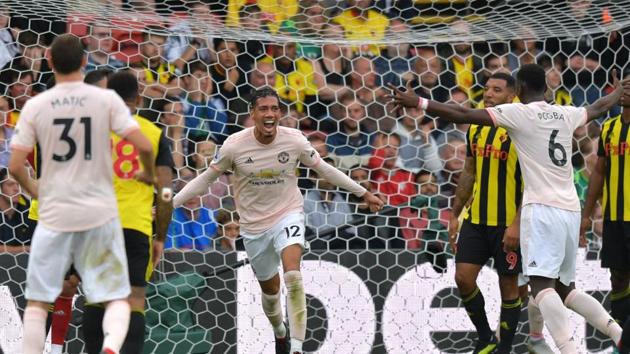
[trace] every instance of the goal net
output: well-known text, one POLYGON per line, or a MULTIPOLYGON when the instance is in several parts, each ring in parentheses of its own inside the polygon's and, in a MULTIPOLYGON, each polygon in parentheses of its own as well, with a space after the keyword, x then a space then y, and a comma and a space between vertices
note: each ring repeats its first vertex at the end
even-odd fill
MULTIPOLYGON (((171 145, 176 174, 173 186, 176 192, 205 169, 227 136, 253 125, 248 103, 254 89, 271 85, 283 101, 281 125, 300 129, 326 161, 348 174, 356 181, 385 198, 386 209, 377 215, 366 210, 359 200, 319 179, 315 172, 299 168, 299 185, 304 195, 308 244, 302 266, 308 306, 306 353, 460 353, 472 351, 476 336, 455 288, 453 256, 446 240, 455 190, 467 156, 466 126, 446 124, 417 110, 397 110, 387 101, 388 85, 409 86, 418 94, 438 101, 483 108, 484 86, 490 75, 500 72, 514 74, 522 64, 539 63, 547 70, 547 101, 562 105, 584 106, 611 92, 613 68, 620 76, 630 59, 630 0, 529 1, 511 0, 257 0, 1 0, 0 7, 0 206, 3 218, 0 227, 0 353, 21 353, 25 274, 34 222, 28 218, 30 199, 7 173, 8 145, 23 105, 32 97, 46 90, 53 76, 45 52, 56 35, 69 32, 81 37, 89 60, 85 73, 98 83, 116 70, 131 70, 139 79, 142 101, 138 114, 162 128, 171 145)), ((224 175, 204 195, 174 212, 164 254, 147 289, 145 353, 273 353, 273 334, 261 309, 259 288, 240 241, 229 175, 224 175)), ((609 280, 598 261, 602 224, 595 221, 588 247, 579 253, 577 285, 608 305, 609 280)), ((573 158, 575 183, 582 203, 585 199, 589 176, 597 158, 597 144, 603 118, 575 131, 573 158)), ((570 318, 582 352, 610 352, 612 343, 577 317, 570 318)), ((496 273, 485 266, 479 277, 491 326, 498 323, 500 304, 496 273)), ((84 299, 79 291, 66 344, 66 353, 81 353, 84 347, 80 326, 84 299)), ((516 353, 526 353, 527 313, 524 307, 515 343, 516 353)), ((124 158, 114 164, 128 174, 134 165, 124 158)), ((621 108, 615 107, 608 115, 617 116, 621 108)))

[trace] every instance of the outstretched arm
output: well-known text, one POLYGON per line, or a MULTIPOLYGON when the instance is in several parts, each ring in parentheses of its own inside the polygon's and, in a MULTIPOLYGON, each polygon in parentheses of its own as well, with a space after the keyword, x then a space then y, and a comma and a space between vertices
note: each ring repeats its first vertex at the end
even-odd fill
POLYGON ((195 178, 191 181, 174 197, 173 201, 173 205, 175 208, 179 207, 192 198, 203 194, 208 192, 208 189, 211 184, 218 179, 218 178, 222 173, 215 165, 211 165, 207 170, 200 175, 195 178))
POLYGON ((449 122, 460 124, 473 124, 490 126, 494 126, 494 121, 488 112, 483 109, 472 109, 458 105, 452 104, 446 104, 435 101, 422 98, 414 93, 408 82, 406 91, 403 91, 393 85, 389 85, 393 92, 389 97, 395 103, 397 107, 408 107, 419 108, 432 115, 449 122))
POLYGON ((623 93, 624 89, 630 89, 630 79, 625 79, 620 82, 617 76, 616 68, 615 70, 614 68, 612 73, 613 81, 614 91, 608 95, 600 98, 592 104, 586 107, 587 115, 587 122, 600 117, 609 111, 614 105, 618 103, 623 93))
POLYGON ((318 174, 320 176, 333 184, 346 190, 352 193, 358 197, 362 197, 369 207, 372 212, 375 212, 383 208, 383 203, 380 198, 377 197, 354 181, 349 177, 334 167, 320 160, 319 162, 310 168, 314 169, 318 174))

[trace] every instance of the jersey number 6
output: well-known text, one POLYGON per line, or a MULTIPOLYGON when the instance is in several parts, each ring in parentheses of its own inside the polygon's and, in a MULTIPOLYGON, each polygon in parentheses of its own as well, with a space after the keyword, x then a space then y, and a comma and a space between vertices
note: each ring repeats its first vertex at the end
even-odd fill
POLYGON ((561 167, 567 164, 567 153, 562 144, 555 141, 556 137, 560 130, 553 130, 549 142, 549 146, 548 150, 551 161, 557 166, 561 167), (556 158, 556 151, 559 150, 561 155, 560 159, 556 158))

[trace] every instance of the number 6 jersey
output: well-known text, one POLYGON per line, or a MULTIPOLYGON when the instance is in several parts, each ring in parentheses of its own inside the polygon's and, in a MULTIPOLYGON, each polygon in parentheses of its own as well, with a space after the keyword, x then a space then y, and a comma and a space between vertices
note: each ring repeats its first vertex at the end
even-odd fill
POLYGON ((29 100, 24 107, 11 142, 11 148, 30 152, 38 144, 41 162, 39 184, 39 223, 52 230, 65 232, 82 231, 101 226, 117 216, 118 210, 113 188, 110 131, 122 137, 139 128, 123 101, 114 91, 102 89, 82 82, 59 83, 53 88, 29 100))
POLYGON ((527 104, 517 103, 506 104, 486 109, 492 118, 495 125, 506 129, 516 148, 523 176, 524 184, 523 205, 536 203, 573 211, 580 211, 580 204, 573 180, 573 167, 571 162, 573 133, 580 126, 586 123, 587 117, 586 109, 567 106, 550 105, 541 101, 527 104))

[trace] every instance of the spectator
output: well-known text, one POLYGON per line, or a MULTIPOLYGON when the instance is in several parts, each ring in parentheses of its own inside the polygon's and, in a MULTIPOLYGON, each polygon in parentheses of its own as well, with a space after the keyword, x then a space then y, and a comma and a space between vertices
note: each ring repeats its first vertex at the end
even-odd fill
POLYGON ((406 108, 398 121, 394 132, 401 138, 399 167, 410 171, 417 174, 422 168, 432 173, 437 173, 443 167, 438 155, 438 146, 435 140, 431 135, 434 125, 432 120, 424 116, 423 112, 415 108, 406 108))
MULTIPOLYGON (((263 13, 258 5, 254 3, 245 3, 239 11, 239 19, 241 28, 250 32, 251 33, 269 33, 269 30, 267 26, 268 18, 263 13)), ((259 40, 249 39, 243 43, 243 53, 239 56, 238 61, 239 67, 249 72, 253 67, 254 63, 266 55, 265 43, 259 40)))
MULTIPOLYGON (((348 85, 349 81, 347 79, 351 71, 351 64, 349 60, 351 56, 351 52, 349 47, 345 47, 337 43, 324 43, 322 47, 322 55, 316 60, 311 60, 314 71, 314 82, 318 89, 318 100, 313 110, 312 117, 329 117, 331 114, 330 109, 332 104, 337 101, 340 97, 350 93, 351 89, 348 85)), ((332 40, 343 38, 343 29, 339 24, 330 23, 324 29, 324 35, 332 40)))
POLYGON ((342 98, 341 103, 345 110, 345 117, 341 120, 339 130, 335 133, 329 135, 326 142, 329 148, 329 151, 339 156, 352 155, 368 155, 372 152, 372 148, 371 144, 372 140, 371 136, 366 133, 362 130, 361 124, 366 117, 366 110, 364 105, 352 95, 347 95, 342 98))
MULTIPOLYGON (((384 39, 390 21, 387 17, 376 10, 372 9, 372 0, 347 0, 348 8, 332 20, 344 27, 345 39, 355 41, 378 41, 384 39)), ((379 45, 371 44, 373 45, 363 45, 359 47, 354 47, 353 51, 358 54, 366 54, 379 55, 381 50, 379 45)))
POLYGON ((0 168, 7 168, 11 152, 9 146, 9 144, 13 134, 13 129, 7 124, 7 120, 10 114, 10 107, 9 103, 6 98, 0 96, 0 119, 1 117, 0 126, 0 168))
POLYGON ((414 63, 413 67, 415 76, 411 86, 415 88, 415 93, 423 97, 428 98, 441 102, 446 102, 449 98, 449 92, 446 86, 451 86, 451 82, 447 80, 448 75, 440 75, 444 72, 442 62, 433 47, 422 47, 417 49, 417 58, 414 63))
POLYGON ((105 68, 100 68, 102 69, 98 69, 88 72, 84 77, 84 82, 91 85, 106 89, 108 80, 110 76, 114 73, 109 69, 105 68))
POLYGON ((210 36, 194 36, 193 31, 194 23, 203 23, 214 26, 220 25, 220 20, 216 14, 211 10, 209 5, 202 1, 191 1, 187 3, 188 17, 176 20, 168 31, 173 34, 167 38, 165 51, 166 60, 175 64, 179 70, 184 70, 184 65, 188 62, 196 59, 208 64, 216 61, 216 54, 214 51, 212 40, 210 36))
POLYGON ((484 59, 484 84, 490 76, 498 72, 502 72, 511 73, 509 67, 509 63, 507 59, 507 56, 503 55, 488 54, 484 59))
MULTIPOLYGON (((483 62, 478 56, 473 54, 473 49, 471 43, 457 43, 452 45, 452 52, 444 56, 449 58, 446 65, 447 69, 454 77, 454 81, 455 85, 464 91, 475 106, 482 98, 483 94, 482 80, 478 76, 482 74, 483 70, 483 62)), ((470 27, 468 23, 464 21, 457 21, 451 26, 456 35, 468 35, 470 27)))
MULTIPOLYGON (((388 45, 383 55, 377 58, 375 62, 376 70, 382 78, 382 85, 392 84, 397 86, 413 79, 411 66, 410 43, 397 43, 388 45)), ((392 19, 388 32, 394 37, 402 35, 410 31, 409 26, 404 22, 398 19, 392 19)))
MULTIPOLYGON (((325 14, 325 7, 321 0, 302 0, 298 2, 299 4, 298 14, 282 22, 280 28, 281 31, 287 33, 295 33, 301 38, 306 38, 319 39, 323 35, 327 38, 331 37, 325 36, 324 27, 326 26, 327 18, 325 14)), ((321 46, 314 44, 302 43, 298 43, 298 56, 309 59, 315 60, 321 57, 322 53, 321 46)), ((342 34, 341 38, 343 38, 343 29, 342 34)))
POLYGON ((272 57, 267 57, 260 60, 263 62, 272 63, 275 67, 277 72, 276 77, 276 90, 281 99, 288 104, 295 104, 298 111, 305 112, 310 116, 311 115, 308 110, 312 104, 316 103, 318 99, 317 95, 318 89, 314 80, 314 71, 313 66, 310 61, 303 58, 298 58, 296 43, 292 42, 288 42, 283 45, 275 44, 271 46, 272 57))
MULTIPOLYGON (((346 239, 357 232, 353 228, 341 230, 338 229, 348 223, 352 218, 351 208, 342 195, 336 191, 336 187, 324 179, 319 178, 316 172, 310 169, 310 178, 315 188, 307 190, 304 199, 304 210, 306 217, 306 224, 314 233, 319 240, 330 240, 329 245, 330 248, 347 248, 347 244, 340 239, 346 239)), ((334 161, 329 158, 324 158, 323 162, 334 166, 334 161)))
MULTIPOLYGON (((198 175, 204 172, 209 167, 210 163, 216 154, 217 148, 216 142, 209 140, 204 141, 199 141, 194 143, 194 149, 188 149, 195 152, 189 155, 190 157, 189 166, 194 170, 194 174, 198 175)), ((210 193, 203 196, 202 202, 204 207, 214 210, 221 208, 224 204, 224 199, 229 197, 230 193, 229 189, 230 185, 230 180, 228 175, 223 174, 216 182, 211 185, 209 191, 210 193)), ((187 176, 187 172, 183 174, 187 176)))
POLYGON ((232 251, 236 250, 236 240, 240 234, 240 218, 238 213, 232 209, 220 209, 217 214, 216 220, 218 224, 217 234, 220 247, 223 251, 232 251))
POLYGON ((365 102, 371 103, 385 96, 386 92, 380 84, 378 75, 374 69, 373 59, 363 56, 356 56, 351 62, 352 70, 350 74, 350 80, 349 84, 352 91, 356 94, 358 98, 365 102))
POLYGON ((9 85, 7 89, 8 97, 11 110, 7 118, 6 124, 10 127, 14 127, 19 119, 19 115, 24 105, 32 96, 32 91, 34 76, 33 72, 21 67, 16 67, 11 70, 12 84, 9 85))
POLYGON ((213 42, 217 55, 217 63, 213 64, 210 69, 210 73, 212 81, 212 92, 219 95, 219 97, 223 102, 223 106, 228 108, 229 111, 233 111, 232 104, 237 100, 235 99, 242 96, 246 92, 242 92, 245 81, 245 76, 243 72, 237 65, 237 58, 240 52, 237 43, 232 41, 227 41, 221 38, 214 38, 213 42))
POLYGON ((187 129, 187 139, 194 141, 198 141, 205 140, 211 137, 221 145, 228 135, 227 126, 227 115, 220 99, 212 97, 212 84, 211 84, 207 65, 200 61, 194 61, 186 65, 184 74, 182 80, 184 90, 183 93, 183 101, 185 104, 185 126, 187 129))
POLYGON ((258 61, 250 72, 246 83, 241 87, 241 91, 245 95, 235 98, 230 107, 229 113, 231 114, 230 121, 237 123, 230 127, 230 132, 234 132, 241 127, 243 127, 245 119, 249 113, 249 104, 252 92, 258 89, 266 86, 275 87, 276 83, 276 71, 272 62, 258 61))
POLYGON ((400 205, 409 203, 409 198, 416 194, 416 189, 413 176, 410 172, 397 167, 397 161, 399 157, 399 151, 401 139, 398 134, 381 135, 385 144, 380 148, 375 150, 367 165, 371 172, 370 180, 373 184, 376 191, 387 198, 386 205, 400 205))
POLYGON ((547 72, 546 79, 549 90, 546 93, 546 97, 547 101, 552 102, 558 105, 571 105, 572 101, 571 96, 567 90, 563 87, 562 82, 562 69, 558 64, 554 64, 546 68, 547 72))
POLYGON ((187 144, 185 142, 183 113, 183 106, 178 97, 169 97, 164 99, 154 100, 152 104, 151 110, 158 113, 158 125, 162 127, 166 136, 172 144, 172 151, 174 163, 180 177, 186 177, 187 171, 184 167, 184 158, 186 155, 187 144))
POLYGON ((33 221, 28 218, 28 211, 31 205, 26 198, 21 194, 21 190, 19 185, 12 177, 8 175, 8 170, 3 167, 0 170, 0 210, 2 213, 2 222, 0 225, 0 244, 8 246, 18 246, 29 245, 35 225, 33 221))
POLYGON ((522 66, 526 64, 535 64, 539 53, 537 46, 537 41, 534 41, 535 35, 530 27, 523 27, 521 30, 521 38, 519 39, 513 40, 510 46, 511 49, 507 56, 508 60, 508 64, 511 72, 515 72, 522 66))
POLYGON ((214 212, 206 208, 201 205, 201 199, 197 197, 189 200, 181 207, 174 210, 173 219, 169 227, 167 238, 165 245, 165 249, 184 249, 202 251, 208 250, 213 248, 213 239, 217 233, 217 225, 214 212))
POLYGON ((20 54, 20 49, 16 41, 17 35, 18 33, 16 29, 10 27, 10 16, 8 7, 0 9, 0 68, 5 68, 6 65, 11 62, 14 57, 20 54))
POLYGON ((19 52, 3 69, 1 75, 1 81, 7 85, 13 83, 12 79, 14 74, 13 70, 27 70, 32 72, 33 79, 33 83, 45 83, 53 76, 45 55, 45 48, 39 42, 40 35, 30 30, 23 30, 17 36, 17 44, 19 52))
POLYGON ((85 38, 86 49, 87 53, 87 64, 85 68, 85 72, 89 72, 97 69, 104 68, 115 70, 124 66, 126 64, 114 58, 112 54, 114 47, 114 41, 111 35, 111 28, 108 26, 101 25, 96 22, 87 27, 90 29, 90 35, 85 38))
POLYGON ((456 188, 459 182, 459 177, 463 167, 466 156, 466 145, 465 140, 455 137, 454 137, 444 144, 440 146, 440 156, 442 161, 444 161, 444 167, 442 179, 444 182, 441 186, 440 193, 449 197, 453 196, 456 188))
POLYGON ((143 33, 142 43, 140 45, 140 50, 142 58, 142 65, 145 70, 146 78, 146 83, 150 86, 152 90, 148 91, 151 97, 160 98, 167 96, 178 96, 180 93, 176 76, 177 72, 176 66, 166 61, 165 48, 165 43, 167 39, 163 27, 151 25, 146 27, 143 33))
MULTIPOLYGON (((354 165, 349 168, 349 174, 351 178, 372 193, 376 193, 376 191, 371 183, 370 184, 369 171, 360 165, 354 165)), ((369 213, 369 207, 363 203, 361 198, 357 197, 350 193, 348 196, 349 203, 354 207, 356 213, 369 213)))

